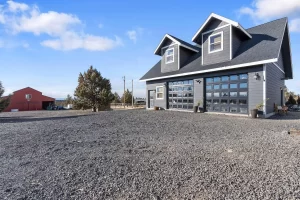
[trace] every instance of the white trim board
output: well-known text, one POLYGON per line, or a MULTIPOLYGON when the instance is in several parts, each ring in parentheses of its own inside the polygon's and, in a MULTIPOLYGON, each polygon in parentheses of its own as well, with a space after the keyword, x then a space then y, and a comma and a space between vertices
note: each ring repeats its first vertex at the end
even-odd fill
POLYGON ((279 62, 278 61, 277 57, 272 59, 259 61, 247 63, 240 64, 236 65, 228 66, 221 67, 207 70, 201 70, 192 72, 188 72, 184 73, 171 75, 167 76, 157 77, 153 78, 145 79, 140 80, 140 82, 153 80, 157 80, 162 79, 176 77, 184 76, 197 74, 201 74, 209 72, 222 71, 222 70, 235 69, 237 68, 248 67, 263 64, 275 62, 279 62))
POLYGON ((267 80, 266 75, 266 64, 264 64, 263 67, 263 114, 266 115, 266 84, 267 80))
POLYGON ((232 24, 227 24, 225 25, 214 29, 201 33, 204 35, 218 30, 226 27, 231 25, 232 24))
POLYGON ((230 60, 232 60, 232 50, 233 46, 232 33, 232 25, 230 25, 230 60))
POLYGON ((252 36, 237 22, 231 20, 227 18, 221 16, 214 13, 211 13, 211 14, 202 25, 198 31, 197 32, 192 39, 193 42, 195 42, 195 40, 198 36, 200 32, 204 29, 205 25, 212 19, 210 18, 215 18, 228 23, 228 24, 232 24, 234 27, 238 28, 242 31, 250 38, 252 38, 252 36))
POLYGON ((199 51, 190 47, 186 46, 186 45, 181 43, 171 36, 167 34, 163 37, 163 38, 158 46, 154 52, 154 54, 158 54, 157 53, 160 48, 159 48, 165 39, 166 38, 167 38, 173 41, 174 43, 184 47, 190 50, 197 52, 199 52, 199 51))
POLYGON ((279 66, 279 65, 273 62, 273 63, 279 70, 285 74, 285 73, 279 66))

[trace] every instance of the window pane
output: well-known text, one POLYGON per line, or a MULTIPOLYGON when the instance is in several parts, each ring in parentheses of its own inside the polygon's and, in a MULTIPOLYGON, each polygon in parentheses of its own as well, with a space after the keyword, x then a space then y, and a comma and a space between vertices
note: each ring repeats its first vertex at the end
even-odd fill
POLYGON ((193 80, 189 80, 189 84, 192 85, 193 85, 193 80))
POLYGON ((184 87, 183 90, 184 91, 188 91, 188 87, 184 87))
POLYGON ((206 88, 206 90, 211 90, 212 88, 212 86, 211 85, 207 85, 206 88))
POLYGON ((212 93, 206 93, 206 97, 212 97, 212 93))
POLYGON ((239 92, 239 96, 242 97, 247 97, 247 92, 239 92))
POLYGON ((242 105, 246 105, 247 104, 247 100, 239 100, 239 104, 242 105))
POLYGON ((219 106, 214 106, 213 109, 215 111, 220 111, 220 110, 219 106))
POLYGON ((214 97, 220 97, 220 93, 214 93, 214 97))
POLYGON ((220 85, 214 85, 214 89, 220 89, 220 85))
POLYGON ((188 94, 187 93, 183 93, 183 97, 188 97, 188 94))
POLYGON ((237 92, 230 92, 230 97, 237 97, 237 92))
POLYGON ((173 97, 177 97, 177 94, 173 94, 173 97))
POLYGON ((172 103, 172 99, 169 99, 169 102, 172 103))
POLYGON ((214 51, 222 49, 221 48, 221 43, 216 43, 218 44, 211 44, 210 49, 210 51, 214 51))
POLYGON ((193 88, 190 86, 188 88, 189 91, 192 91, 193 88))
POLYGON ((214 82, 220 82, 220 77, 214 77, 214 82))
POLYGON ((177 105, 173 105, 173 108, 177 108, 177 105))
POLYGON ((161 87, 157 87, 157 92, 163 92, 163 88, 161 87))
POLYGON ((183 88, 182 87, 178 87, 178 91, 183 91, 183 88))
POLYGON ((171 93, 169 93, 169 97, 172 97, 174 95, 171 93))
POLYGON ((182 105, 178 105, 178 108, 182 108, 182 105))
POLYGON ((210 37, 210 42, 211 44, 219 42, 221 42, 221 34, 218 34, 210 37))
POLYGON ((246 83, 240 83, 240 88, 248 88, 248 84, 246 83))
POLYGON ((248 79, 248 75, 246 74, 241 74, 240 77, 240 79, 245 80, 243 79, 248 79))
POLYGON ((194 102, 193 99, 188 99, 188 103, 193 103, 194 102))
POLYGON ((213 100, 209 99, 207 101, 206 99, 206 104, 211 104, 213 102, 211 101, 213 100))
POLYGON ((233 107, 230 107, 230 112, 235 113, 237 112, 237 108, 233 107))
POLYGON ((231 104, 237 105, 235 104, 237 104, 237 100, 236 99, 232 99, 228 102, 231 104))
POLYGON ((183 109, 187 109, 187 105, 183 105, 183 109))
POLYGON ((167 56, 166 59, 167 64, 168 62, 172 62, 173 60, 173 56, 167 56))
POLYGON ((248 113, 248 109, 246 108, 240 108, 240 113, 248 113))
POLYGON ((227 104, 228 103, 227 99, 221 99, 221 104, 227 104))
POLYGON ((230 78, 230 80, 238 80, 238 76, 236 75, 231 75, 230 78))
POLYGON ((161 93, 157 93, 157 98, 163 98, 163 94, 161 93))
POLYGON ((221 89, 228 89, 228 84, 222 84, 221 87, 221 89))
POLYGON ((219 104, 219 100, 218 99, 214 99, 213 102, 213 104, 219 104))
POLYGON ((183 103, 187 103, 187 99, 185 97, 183 100, 183 103))
POLYGON ((178 99, 178 103, 182 103, 182 99, 178 99))
POLYGON ((181 93, 176 94, 179 96, 177 97, 182 97, 184 95, 181 93))
POLYGON ((183 82, 185 83, 183 84, 189 84, 189 81, 187 80, 183 82))
POLYGON ((236 89, 237 88, 237 84, 230 84, 230 89, 236 89))
POLYGON ((228 81, 229 80, 228 76, 222 76, 221 80, 224 81, 228 81))
POLYGON ((213 82, 213 78, 206 78, 206 82, 209 83, 213 82))
POLYGON ((221 107, 221 111, 224 112, 228 112, 228 107, 221 107))
POLYGON ((166 52, 166 53, 168 56, 173 55, 173 51, 174 53, 173 49, 168 49, 166 52))
POLYGON ((229 95, 229 93, 227 92, 223 92, 221 93, 222 97, 228 97, 229 95))
POLYGON ((192 93, 188 93, 188 97, 193 97, 193 94, 192 93))
POLYGON ((189 103, 188 108, 189 109, 193 109, 193 105, 190 105, 189 103))

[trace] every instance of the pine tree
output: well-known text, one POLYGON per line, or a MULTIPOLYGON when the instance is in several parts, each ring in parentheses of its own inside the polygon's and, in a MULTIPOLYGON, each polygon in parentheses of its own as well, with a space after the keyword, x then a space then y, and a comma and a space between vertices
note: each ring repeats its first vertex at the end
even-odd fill
POLYGON ((121 102, 124 103, 124 95, 125 97, 125 103, 127 104, 131 104, 132 102, 132 93, 127 89, 121 98, 121 102))
POLYGON ((78 81, 78 85, 74 93, 74 97, 75 108, 85 109, 90 108, 92 108, 92 111, 101 110, 109 107, 111 102, 112 102, 114 96, 111 92, 111 85, 109 80, 105 78, 102 77, 100 72, 96 69, 94 69, 92 65, 87 71, 88 72, 81 73, 79 74, 78 81))
POLYGON ((114 95, 113 103, 121 103, 121 99, 117 92, 115 92, 114 95))
POLYGON ((300 104, 300 96, 298 94, 298 97, 297 102, 299 106, 300 104))
POLYGON ((296 99, 295 101, 294 95, 290 94, 288 101, 288 105, 289 104, 295 105, 296 103, 296 99))
POLYGON ((72 99, 71 95, 68 94, 65 100, 65 104, 68 104, 66 105, 71 104, 73 103, 73 97, 72 99))
POLYGON ((8 106, 10 102, 10 97, 7 97, 1 98, 5 91, 3 86, 2 85, 1 80, 0 82, 0 112, 2 112, 7 106, 8 108, 8 106))

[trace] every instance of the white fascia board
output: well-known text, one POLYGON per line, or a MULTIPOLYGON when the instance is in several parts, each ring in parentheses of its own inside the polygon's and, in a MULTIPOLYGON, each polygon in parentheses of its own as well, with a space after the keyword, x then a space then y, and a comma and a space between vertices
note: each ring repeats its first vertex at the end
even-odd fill
POLYGON ((227 22, 229 24, 233 25, 233 26, 238 28, 244 32, 249 38, 252 38, 252 36, 248 33, 247 32, 239 23, 229 19, 221 16, 214 13, 212 13, 207 19, 197 32, 192 39, 193 42, 195 42, 195 40, 198 36, 201 31, 202 31, 205 26, 211 19, 211 18, 215 18, 220 20, 223 21, 227 22))
POLYGON ((285 73, 279 66, 279 65, 273 62, 273 63, 281 72, 285 74, 285 73))
POLYGON ((158 46, 154 52, 154 54, 156 54, 164 40, 166 39, 164 38, 167 38, 171 40, 175 43, 179 45, 182 44, 178 42, 178 41, 171 37, 167 34, 163 37, 163 38, 158 46))
POLYGON ((234 69, 239 68, 252 66, 269 63, 278 62, 278 58, 274 58, 272 59, 259 61, 247 63, 239 64, 238 65, 226 66, 212 69, 204 70, 197 71, 184 73, 172 75, 166 76, 158 77, 147 79, 140 80, 140 82, 153 80, 157 80, 162 79, 175 77, 191 75, 197 74, 201 74, 210 72, 226 70, 230 69, 234 69))

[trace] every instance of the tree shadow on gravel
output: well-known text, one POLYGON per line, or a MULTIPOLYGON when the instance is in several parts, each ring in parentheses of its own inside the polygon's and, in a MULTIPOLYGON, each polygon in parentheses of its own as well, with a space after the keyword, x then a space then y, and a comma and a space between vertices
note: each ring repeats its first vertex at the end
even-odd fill
POLYGON ((52 120, 57 120, 68 119, 72 119, 85 116, 89 116, 87 115, 79 115, 77 116, 70 116, 54 117, 40 117, 42 118, 30 117, 0 117, 0 124, 3 123, 14 123, 31 122, 43 121, 52 120))

